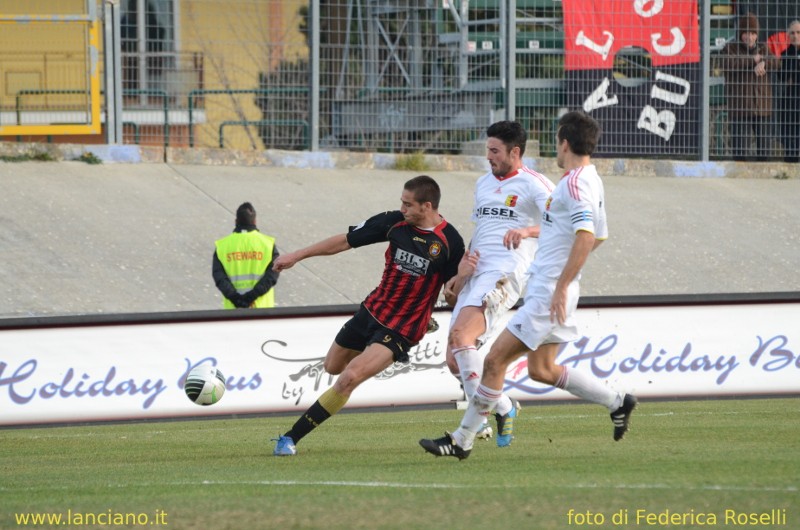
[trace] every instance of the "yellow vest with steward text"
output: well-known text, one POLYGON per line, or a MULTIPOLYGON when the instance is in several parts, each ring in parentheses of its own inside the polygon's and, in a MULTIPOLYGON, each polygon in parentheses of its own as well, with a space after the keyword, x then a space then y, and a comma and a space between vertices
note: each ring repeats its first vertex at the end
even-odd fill
MULTIPOLYGON (((252 289, 263 276, 272 259, 275 240, 271 237, 263 234, 255 230, 247 232, 235 232, 215 242, 217 256, 233 285, 240 294, 244 294, 252 289)), ((274 286, 267 293, 255 300, 253 308, 274 307, 274 286)), ((236 308, 231 301, 224 297, 223 302, 224 308, 236 308)))

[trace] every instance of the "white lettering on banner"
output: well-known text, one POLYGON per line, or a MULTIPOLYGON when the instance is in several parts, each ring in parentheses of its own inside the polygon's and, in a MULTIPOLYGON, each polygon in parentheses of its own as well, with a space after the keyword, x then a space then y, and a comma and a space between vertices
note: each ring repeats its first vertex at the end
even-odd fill
POLYGON ((644 18, 649 18, 658 14, 663 10, 664 4, 664 0, 634 0, 633 6, 635 13, 644 18))
POLYGON ((603 62, 607 59, 614 41, 614 35, 610 32, 604 30, 602 34, 606 36, 606 41, 602 46, 585 35, 584 30, 580 30, 576 37, 575 42, 576 46, 583 46, 596 53, 602 56, 603 62))
MULTIPOLYGON (((651 89, 651 99, 660 100, 678 106, 684 106, 687 102, 692 89, 689 82, 682 78, 657 71, 655 77, 655 82, 651 89), (681 92, 671 92, 657 85, 659 81, 670 82, 683 88, 681 92)), ((638 129, 644 129, 668 141, 674 131, 677 121, 675 113, 670 110, 659 111, 651 105, 647 105, 642 109, 637 125, 638 129)), ((599 108, 619 104, 617 95, 609 98, 608 93, 610 82, 607 76, 586 99, 583 104, 584 112, 590 112, 599 108)))
POLYGON ((650 105, 646 105, 642 110, 637 125, 638 128, 646 130, 659 136, 668 142, 677 124, 676 114, 669 110, 658 111, 650 105))
POLYGON ((673 38, 671 43, 666 45, 661 45, 659 42, 662 36, 661 33, 653 33, 651 36, 651 45, 656 53, 662 56, 669 57, 677 55, 686 47, 686 39, 680 28, 673 27, 670 31, 673 38))
POLYGON ((651 89, 651 98, 662 100, 666 102, 682 106, 687 103, 691 90, 691 84, 686 80, 679 77, 657 71, 655 78, 656 82, 651 89), (658 81, 666 81, 683 87, 682 93, 677 93, 668 91, 658 86, 658 81))
MULTIPOLYGON (((691 90, 691 86, 689 82, 679 77, 657 71, 655 77, 656 81, 651 90, 651 99, 658 99, 679 106, 685 105, 688 100, 691 90), (683 87, 683 93, 670 92, 656 85, 660 81, 666 81, 683 87)), ((646 130, 659 136, 668 142, 675 128, 677 121, 675 113, 670 110, 664 110, 660 112, 650 105, 646 105, 642 110, 637 124, 638 128, 646 130)))
POLYGON ((615 95, 610 99, 607 92, 610 85, 609 77, 604 77, 603 81, 598 86, 586 99, 583 104, 584 111, 588 113, 599 108, 618 104, 619 101, 617 96, 615 95))
MULTIPOLYGON (((669 80, 686 87, 679 93, 666 91, 659 83, 665 81, 667 75, 657 70, 655 80, 648 80, 650 100, 644 100, 640 85, 646 79, 624 81, 616 79, 609 74, 615 69, 615 55, 626 49, 642 49, 650 52, 653 67, 685 72, 684 76, 690 80, 698 76, 699 54, 696 4, 668 3, 664 0, 633 0, 626 8, 603 14, 582 12, 579 2, 569 1, 570 6, 565 5, 565 30, 568 40, 564 67, 569 71, 588 71, 588 76, 580 73, 568 76, 575 81, 583 110, 588 113, 601 109, 605 110, 597 119, 623 122, 615 130, 632 136, 630 150, 651 149, 653 140, 667 152, 681 150, 685 144, 696 148, 695 136, 686 133, 693 115, 688 103, 688 97, 691 93, 688 81, 674 77, 669 80), (591 85, 584 84, 584 79, 591 79, 591 85), (566 12, 567 7, 571 8, 569 17, 566 12), (636 108, 640 109, 637 119, 636 108)), ((599 148, 613 151, 626 149, 623 140, 607 140, 599 148)))

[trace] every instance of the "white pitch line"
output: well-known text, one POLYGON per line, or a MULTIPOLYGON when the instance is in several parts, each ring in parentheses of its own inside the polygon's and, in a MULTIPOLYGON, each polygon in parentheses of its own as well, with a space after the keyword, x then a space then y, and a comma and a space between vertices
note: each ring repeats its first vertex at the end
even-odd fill
POLYGON ((93 432, 77 433, 42 434, 35 434, 25 437, 19 437, 20 440, 26 439, 30 440, 47 439, 67 439, 76 438, 109 437, 125 439, 128 438, 143 438, 155 435, 162 435, 166 434, 166 431, 155 431, 133 432, 127 434, 123 434, 115 432, 93 432))
POLYGON ((579 484, 571 486, 564 486, 569 488, 584 489, 599 489, 603 488, 616 489, 630 489, 634 490, 639 489, 657 489, 670 490, 674 489, 700 491, 738 491, 795 493, 800 492, 800 487, 794 486, 789 486, 784 488, 774 487, 729 486, 714 485, 696 486, 673 486, 665 484, 632 484, 628 485, 622 484, 612 485, 590 484, 579 484))
MULTIPOLYGON (((462 489, 485 488, 497 489, 520 488, 519 484, 500 485, 496 484, 448 484, 434 483, 430 484, 408 483, 345 481, 296 481, 292 480, 236 481, 207 481, 198 482, 185 482, 167 483, 171 485, 180 486, 205 485, 253 485, 276 486, 320 486, 382 488, 455 489, 462 489)), ((730 486, 715 485, 696 486, 657 484, 629 484, 613 485, 591 484, 557 485, 551 484, 547 487, 566 489, 650 489, 677 490, 720 491, 784 492, 800 492, 800 488, 796 486, 789 486, 785 488, 771 487, 730 486)))
POLYGON ((425 489, 431 488, 436 489, 508 488, 517 486, 490 485, 478 484, 471 485, 469 484, 442 484, 438 483, 424 484, 380 482, 340 481, 322 481, 266 480, 264 481, 202 481, 202 483, 180 483, 174 484, 179 486, 186 485, 254 485, 277 486, 321 486, 379 488, 395 488, 406 489, 410 488, 425 489))
MULTIPOLYGON (((297 486, 409 489, 499 489, 522 488, 519 484, 500 485, 494 484, 472 484, 418 483, 344 481, 305 481, 283 480, 243 481, 224 481, 204 480, 202 481, 177 481, 158 483, 151 482, 145 483, 107 484, 108 489, 147 488, 158 486, 202 487, 207 486, 297 486)), ((548 484, 548 488, 584 490, 589 489, 642 490, 717 491, 740 491, 770 493, 800 493, 800 486, 768 487, 709 485, 702 486, 655 484, 621 484, 611 485, 591 484, 568 484, 564 485, 548 484)), ((45 490, 74 490, 75 486, 61 486, 50 485, 39 488, 28 486, 20 488, 0 486, 0 492, 40 491, 45 490)))
MULTIPOLYGON (((750 414, 755 414, 758 412, 728 411, 716 412, 708 411, 698 411, 692 412, 676 411, 654 412, 641 412, 637 409, 633 418, 651 417, 692 416, 722 416, 750 414)), ((599 408, 597 413, 545 415, 531 414, 532 408, 524 409, 520 415, 523 419, 540 420, 588 419, 605 418, 599 408)), ((369 421, 370 425, 409 424, 437 424, 443 421, 442 419, 421 421, 417 420, 401 421, 369 421)))

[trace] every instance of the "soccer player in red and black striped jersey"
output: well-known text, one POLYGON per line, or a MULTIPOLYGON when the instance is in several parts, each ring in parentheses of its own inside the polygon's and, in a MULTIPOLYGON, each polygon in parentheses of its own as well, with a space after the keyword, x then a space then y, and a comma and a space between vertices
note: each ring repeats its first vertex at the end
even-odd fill
POLYGON ((356 313, 339 331, 325 358, 324 367, 328 373, 339 376, 333 386, 321 395, 313 405, 303 413, 290 430, 276 440, 275 456, 288 456, 296 454, 296 444, 313 429, 343 408, 355 388, 365 381, 381 372, 396 362, 409 362, 408 351, 423 338, 442 286, 457 273, 465 248, 462 236, 438 212, 441 194, 438 184, 430 177, 421 175, 406 182, 402 193, 400 210, 380 213, 353 227, 347 233, 336 235, 291 253, 281 255, 273 264, 274 271, 280 272, 309 257, 337 254, 348 249, 388 241, 384 270, 380 284, 367 296, 356 313))

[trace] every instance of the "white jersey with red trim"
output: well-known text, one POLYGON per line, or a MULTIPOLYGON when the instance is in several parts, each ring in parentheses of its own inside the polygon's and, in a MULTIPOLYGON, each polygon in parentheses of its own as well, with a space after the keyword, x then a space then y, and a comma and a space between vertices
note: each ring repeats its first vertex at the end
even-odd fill
MULTIPOLYGON (((594 165, 587 165, 572 170, 566 173, 557 184, 551 196, 546 202, 542 219, 538 254, 529 271, 535 276, 553 279, 559 278, 567 262, 578 231, 585 230, 593 233, 596 239, 603 240, 608 237, 608 230, 604 196, 604 187, 594 165)), ((580 272, 576 279, 580 278, 580 272)))
POLYGON ((525 238, 517 250, 507 250, 502 242, 507 230, 537 225, 542 217, 545 202, 555 186, 551 181, 544 176, 524 166, 500 179, 490 172, 480 177, 476 183, 474 209, 471 219, 476 224, 469 249, 481 251, 475 275, 491 270, 511 273, 520 268, 525 271, 536 253, 537 243, 536 238, 525 238))

